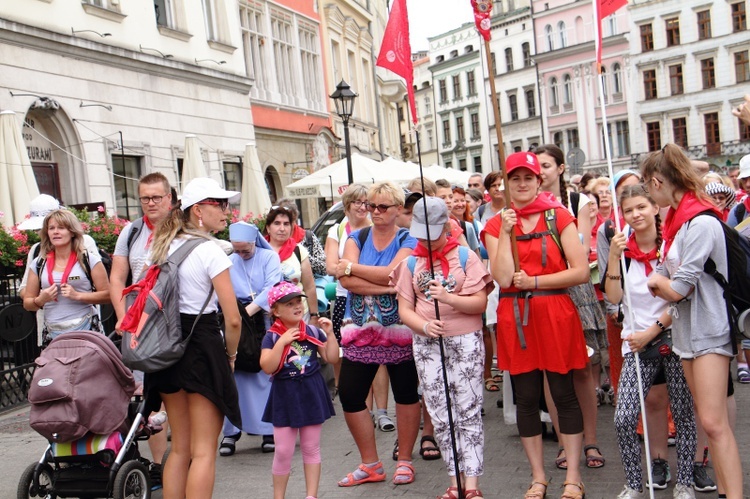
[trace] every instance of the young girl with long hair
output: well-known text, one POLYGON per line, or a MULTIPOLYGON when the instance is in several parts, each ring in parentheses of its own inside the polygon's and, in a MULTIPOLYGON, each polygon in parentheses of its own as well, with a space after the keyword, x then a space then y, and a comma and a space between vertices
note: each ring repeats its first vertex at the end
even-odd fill
POLYGON ((267 295, 272 315, 276 319, 263 339, 260 363, 264 372, 273 376, 271 391, 263 417, 264 421, 272 423, 274 427, 275 451, 272 470, 274 491, 274 499, 283 499, 287 488, 297 435, 300 434, 300 446, 303 459, 307 499, 316 499, 321 471, 320 438, 323 423, 335 413, 323 376, 320 371, 319 356, 326 362, 335 362, 338 358, 338 343, 332 331, 332 322, 326 318, 320 318, 320 324, 326 333, 315 327, 304 323, 305 310, 301 300, 304 296, 294 284, 285 281, 273 286, 267 295))
POLYGON ((734 353, 733 342, 722 288, 712 276, 704 272, 704 265, 709 258, 715 263, 717 271, 724 276, 728 276, 728 259, 724 233, 720 220, 721 214, 707 198, 700 179, 680 147, 669 143, 662 150, 650 153, 641 165, 645 188, 661 207, 668 208, 663 230, 664 244, 660 265, 649 277, 647 284, 652 295, 669 302, 673 320, 673 349, 681 358, 686 379, 694 400, 697 415, 707 434, 719 486, 729 498, 739 499, 743 493, 743 478, 741 462, 735 438, 729 423, 726 398, 729 366, 734 353), (714 216, 697 216, 709 212, 714 216))
MULTIPOLYGON (((543 378, 546 374, 558 414, 560 430, 559 436, 567 456, 579 456, 582 451, 583 421, 573 382, 573 370, 585 368, 588 360, 582 326, 575 306, 567 292, 567 288, 587 282, 590 276, 586 255, 579 239, 573 216, 548 193, 540 193, 541 178, 539 162, 535 154, 522 152, 510 155, 506 161, 509 183, 510 207, 488 222, 484 232, 493 276, 501 288, 500 301, 498 308, 497 348, 499 368, 509 371, 514 384, 517 404, 517 422, 522 443, 531 467, 532 483, 525 495, 525 499, 544 499, 547 490, 542 441, 542 426, 539 412, 543 378), (554 209, 556 228, 565 258, 553 238, 547 225, 547 215, 554 209), (520 271, 515 270, 511 241, 511 232, 516 233, 520 271)), ((581 499, 585 495, 578 459, 569 459, 563 493, 563 499, 581 499)))
MULTIPOLYGON (((666 345, 672 321, 666 301, 649 293, 646 283, 658 262, 662 239, 658 206, 641 185, 626 186, 619 198, 620 209, 632 233, 627 237, 621 232, 612 237, 608 264, 604 279, 607 296, 614 304, 621 303, 623 312, 622 351, 624 362, 619 381, 615 426, 626 479, 626 484, 618 499, 633 499, 642 497, 641 448, 636 431, 639 413, 638 383, 636 373, 636 361, 640 362, 644 396, 647 396, 659 372, 663 369, 677 432, 677 451, 678 463, 677 484, 674 491, 674 498, 692 498, 693 464, 692 460, 696 445, 696 432, 692 399, 678 355, 670 350, 658 351, 659 345, 666 345), (621 269, 620 258, 624 250, 627 269, 621 269), (623 286, 627 286, 629 301, 624 299, 623 286), (663 341, 648 347, 658 339, 663 341), (636 351, 643 353, 636 359, 636 351)), ((665 460, 667 455, 654 455, 652 459, 665 460)))

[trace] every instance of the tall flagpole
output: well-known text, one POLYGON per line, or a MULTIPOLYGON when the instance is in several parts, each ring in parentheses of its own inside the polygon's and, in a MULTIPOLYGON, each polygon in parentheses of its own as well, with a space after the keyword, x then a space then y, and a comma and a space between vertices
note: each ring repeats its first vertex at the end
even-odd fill
MULTIPOLYGON (((605 154, 610 179, 614 179, 614 174, 611 155, 611 148, 606 108, 604 100, 604 75, 602 71, 601 56, 603 49, 602 37, 600 36, 601 20, 598 1, 592 0, 595 15, 595 36, 596 64, 600 106, 604 136, 605 154)), ((639 401, 643 424, 647 471, 647 476, 652 477, 651 454, 650 455, 648 425, 645 417, 646 411, 642 373, 639 352, 634 352, 639 401)), ((615 214, 615 225, 618 233, 622 231, 619 214, 619 208, 614 180, 611 185, 613 209, 615 214)), ((628 282, 624 280, 623 299, 628 305, 631 324, 635 324, 634 310, 631 304, 628 282)), ((625 257, 625 252, 621 252, 620 265, 623 270, 622 276, 627 268, 625 257)), ((648 486, 650 499, 654 499, 653 480, 648 480, 648 486)))

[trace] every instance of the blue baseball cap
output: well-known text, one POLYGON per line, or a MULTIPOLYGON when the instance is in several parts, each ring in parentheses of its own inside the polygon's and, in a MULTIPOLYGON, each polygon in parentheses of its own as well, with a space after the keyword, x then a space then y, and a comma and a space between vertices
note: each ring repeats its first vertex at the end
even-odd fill
POLYGON ((629 169, 625 169, 619 171, 614 174, 612 185, 612 188, 616 190, 617 187, 622 180, 630 175, 634 175, 640 179, 641 177, 639 173, 633 170, 629 169))

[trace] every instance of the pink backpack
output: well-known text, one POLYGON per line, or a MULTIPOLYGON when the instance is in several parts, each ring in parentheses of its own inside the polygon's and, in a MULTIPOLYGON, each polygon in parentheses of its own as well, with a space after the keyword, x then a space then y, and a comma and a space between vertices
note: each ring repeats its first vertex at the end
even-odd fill
POLYGON ((99 333, 80 331, 64 333, 54 339, 35 361, 36 367, 28 395, 31 405, 29 426, 52 442, 68 442, 81 438, 89 432, 101 435, 109 434, 119 429, 125 421, 128 411, 128 405, 135 390, 135 383, 131 372, 122 362, 120 351, 108 338, 99 333))

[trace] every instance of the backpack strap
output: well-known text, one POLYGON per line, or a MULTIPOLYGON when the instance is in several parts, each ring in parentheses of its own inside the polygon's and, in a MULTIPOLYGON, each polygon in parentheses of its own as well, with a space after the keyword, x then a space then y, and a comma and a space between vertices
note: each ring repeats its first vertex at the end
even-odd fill
MULTIPOLYGON (((459 257, 459 261, 462 269, 465 273, 470 250, 464 246, 458 246, 459 257)), ((413 276, 415 268, 416 262, 416 257, 412 255, 406 258, 407 263, 407 267, 413 276)))
POLYGON ((604 223, 604 232, 608 242, 611 243, 611 241, 615 234, 615 230, 613 221, 611 219, 607 219, 604 223))
POLYGON ((415 257, 411 255, 406 258, 407 263, 407 267, 412 275, 414 274, 415 267, 416 263, 416 257, 415 257))
POLYGON ((486 208, 486 204, 483 204, 478 208, 477 213, 480 220, 481 220, 485 211, 486 208))
POLYGON ((144 225, 144 221, 142 217, 141 217, 131 223, 130 231, 128 235, 127 242, 127 246, 129 252, 135 240, 142 229, 144 225))
POLYGON ((308 248, 312 253, 314 242, 313 240, 315 236, 313 232, 312 231, 308 229, 309 230, 305 230, 305 237, 304 239, 306 248, 308 248))
POLYGON ((735 218, 737 219, 738 223, 743 221, 745 218, 747 214, 747 210, 744 204, 745 203, 741 203, 736 207, 735 212, 735 218))
POLYGON ((369 226, 362 229, 358 232, 358 238, 360 249, 360 250, 363 248, 371 229, 369 226))
POLYGON ((294 254, 300 263, 301 265, 302 260, 301 255, 301 251, 299 247, 299 245, 296 245, 293 250, 294 254))
POLYGON ((460 219, 459 224, 464 234, 466 234, 467 230, 466 220, 461 220, 460 219))
POLYGON ((88 251, 84 251, 82 261, 83 259, 83 265, 82 265, 84 272, 90 283, 93 292, 97 291, 96 290, 92 276, 90 262, 89 258, 88 251))
POLYGON ((580 194, 577 192, 570 192, 569 195, 569 199, 571 210, 574 216, 577 220, 580 198, 580 194))

